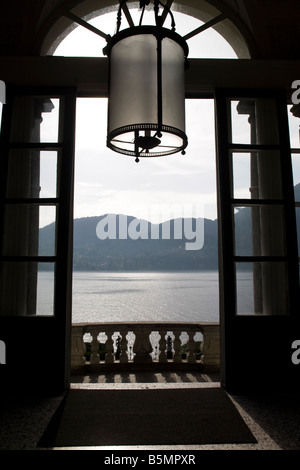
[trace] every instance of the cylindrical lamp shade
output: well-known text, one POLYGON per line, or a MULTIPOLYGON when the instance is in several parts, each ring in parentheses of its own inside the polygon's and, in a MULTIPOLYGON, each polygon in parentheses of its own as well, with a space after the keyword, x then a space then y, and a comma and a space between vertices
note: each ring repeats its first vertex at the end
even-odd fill
POLYGON ((109 90, 107 146, 117 152, 136 157, 153 157, 171 154, 184 150, 187 145, 187 138, 185 132, 185 64, 188 51, 187 45, 184 39, 176 33, 167 29, 148 26, 141 26, 124 30, 116 34, 111 40, 106 50, 109 60, 109 90))

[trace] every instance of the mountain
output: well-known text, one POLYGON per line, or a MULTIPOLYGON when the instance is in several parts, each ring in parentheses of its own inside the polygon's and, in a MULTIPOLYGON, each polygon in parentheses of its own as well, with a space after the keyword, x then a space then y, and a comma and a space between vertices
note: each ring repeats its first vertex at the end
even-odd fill
MULTIPOLYGON (((130 216, 109 214, 99 216, 74 219, 73 270, 112 271, 156 270, 218 270, 218 225, 217 220, 201 219, 174 219, 158 225, 130 216), (178 237, 181 226, 182 236, 178 237)), ((236 255, 253 255, 252 238, 252 218, 253 212, 250 206, 237 211, 234 216, 235 226, 235 237, 236 255)), ((53 253, 53 245, 55 225, 51 224, 40 230, 40 255, 53 253)), ((296 201, 300 201, 300 184, 296 184, 294 191, 296 201)), ((300 237, 300 220, 297 221, 298 228, 297 232, 300 237)))
MULTIPOLYGON (((100 271, 166 270, 216 270, 218 261, 217 222, 207 219, 175 219, 159 224, 152 224, 148 221, 130 216, 109 214, 99 216, 74 219, 73 270, 100 271)), ((40 255, 47 254, 51 248, 51 242, 54 238, 54 223, 40 229, 40 255)))

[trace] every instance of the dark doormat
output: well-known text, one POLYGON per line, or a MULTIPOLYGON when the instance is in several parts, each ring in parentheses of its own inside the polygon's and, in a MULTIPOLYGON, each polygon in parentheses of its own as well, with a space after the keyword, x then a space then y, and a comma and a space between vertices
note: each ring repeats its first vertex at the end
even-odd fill
POLYGON ((243 443, 253 443, 257 442, 230 399, 222 388, 204 388, 185 389, 112 390, 90 390, 70 389, 39 442, 38 447, 108 446, 141 445, 187 445, 243 443))

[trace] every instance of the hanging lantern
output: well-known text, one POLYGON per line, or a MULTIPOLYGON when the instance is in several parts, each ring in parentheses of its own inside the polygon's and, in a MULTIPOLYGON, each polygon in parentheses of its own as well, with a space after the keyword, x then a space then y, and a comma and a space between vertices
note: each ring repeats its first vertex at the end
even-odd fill
POLYGON ((140 157, 158 157, 184 151, 187 145, 187 137, 185 133, 185 70, 188 48, 186 41, 180 35, 175 32, 175 25, 173 21, 171 30, 163 27, 162 17, 158 15, 158 3, 156 0, 154 8, 156 21, 156 26, 135 26, 119 31, 120 21, 115 35, 109 38, 107 46, 103 52, 109 57, 109 89, 107 146, 113 150, 122 154, 134 156, 138 162, 140 157))

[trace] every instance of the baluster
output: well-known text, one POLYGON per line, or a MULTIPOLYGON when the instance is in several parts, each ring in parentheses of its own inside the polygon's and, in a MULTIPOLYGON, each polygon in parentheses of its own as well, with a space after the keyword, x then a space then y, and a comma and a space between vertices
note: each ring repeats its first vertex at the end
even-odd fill
POLYGON ((136 337, 134 346, 134 350, 135 354, 133 362, 136 363, 148 363, 153 361, 150 355, 152 351, 152 348, 149 337, 150 333, 148 327, 142 325, 137 327, 137 328, 134 332, 136 337))
POLYGON ((120 357, 120 363, 127 363, 128 361, 128 355, 127 351, 128 345, 126 335, 126 330, 121 330, 120 333, 121 336, 120 347, 121 352, 120 357))
POLYGON ((106 330, 107 339, 106 344, 106 349, 105 364, 110 364, 114 363, 114 346, 113 331, 110 329, 109 328, 107 332, 106 330))
POLYGON ((129 358, 130 362, 133 362, 134 358, 133 346, 131 344, 129 347, 129 358))
POLYGON ((99 350, 100 362, 103 363, 105 362, 106 348, 106 341, 107 337, 105 333, 106 332, 99 332, 98 336, 99 346, 99 350))
POLYGON ((161 336, 159 332, 160 331, 155 331, 154 334, 154 342, 153 355, 153 359, 155 362, 159 362, 160 352, 160 342, 161 336))
POLYGON ((189 350, 188 357, 188 363, 196 363, 195 350, 195 339, 194 341, 195 332, 193 329, 189 329, 187 332, 188 336, 189 336, 188 345, 188 352, 189 350))
POLYGON ((121 352, 121 337, 119 334, 115 340, 115 344, 114 348, 115 352, 114 351, 115 361, 119 361, 120 360, 121 352))
POLYGON ((159 338, 160 340, 159 332, 157 331, 151 331, 151 334, 149 335, 149 339, 152 347, 151 354, 152 361, 157 362, 159 359, 159 338))
POLYGON ((134 356, 133 346, 135 342, 135 336, 133 332, 134 331, 129 331, 127 335, 126 336, 127 343, 128 347, 127 351, 128 353, 128 360, 129 362, 133 362, 134 356))
POLYGON ((182 362, 181 353, 181 341, 180 339, 181 331, 173 331, 174 336, 173 343, 174 352, 173 357, 173 362, 176 363, 182 362))
POLYGON ((172 339, 170 335, 167 335, 166 341, 167 347, 166 353, 167 357, 167 360, 172 360, 173 358, 173 353, 172 349, 173 349, 172 339))
POLYGON ((93 327, 90 331, 90 333, 92 337, 91 345, 91 349, 90 364, 99 364, 100 360, 99 349, 98 334, 98 330, 97 330, 94 328, 93 327))
POLYGON ((86 361, 84 356, 85 350, 85 348, 83 338, 83 330, 82 326, 73 326, 72 329, 72 333, 71 354, 71 363, 72 367, 76 367, 84 365, 86 361))
POLYGON ((165 363, 167 362, 166 345, 165 339, 166 333, 164 330, 160 330, 159 332, 160 338, 159 345, 160 349, 159 360, 160 363, 165 363))

